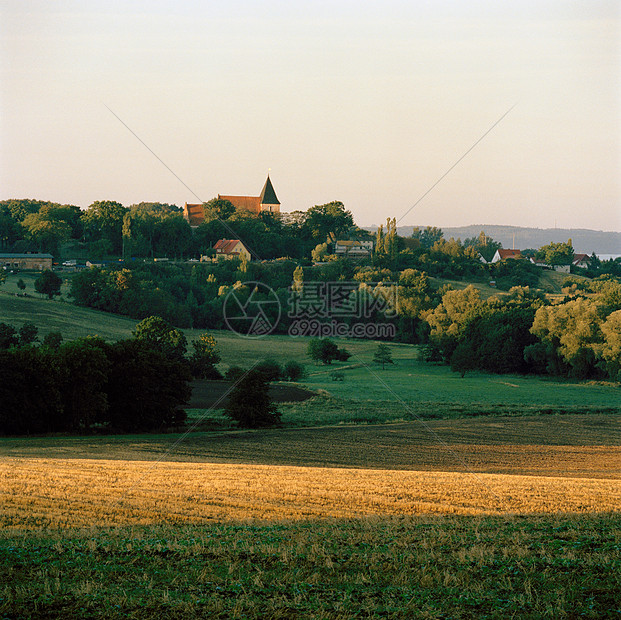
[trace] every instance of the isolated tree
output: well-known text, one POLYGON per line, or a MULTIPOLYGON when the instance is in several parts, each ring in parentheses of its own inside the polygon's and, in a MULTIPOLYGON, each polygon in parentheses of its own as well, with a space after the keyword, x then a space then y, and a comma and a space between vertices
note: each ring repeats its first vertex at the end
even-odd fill
POLYGON ((164 354, 167 358, 179 361, 183 360, 187 349, 187 340, 183 332, 175 328, 166 320, 158 316, 150 316, 141 321, 132 332, 136 340, 147 344, 154 349, 164 354))
POLYGON ((309 341, 307 348, 307 353, 312 360, 316 362, 321 362, 324 364, 331 364, 332 361, 346 361, 351 355, 346 349, 340 348, 331 340, 327 338, 323 339, 318 338, 314 338, 309 341))
POLYGON ((255 370, 262 373, 268 381, 277 381, 281 378, 282 372, 282 368, 280 364, 276 361, 272 359, 264 359, 255 366, 254 369, 255 370))
POLYGON ((23 292, 26 288, 26 284, 23 279, 20 278, 17 282, 17 287, 23 292))
POLYGON ((373 362, 382 364, 382 369, 384 369, 386 364, 394 364, 391 353, 390 348, 384 343, 380 343, 377 348, 374 354, 373 362))
POLYGON ((35 280, 34 285, 35 291, 48 296, 48 299, 52 299, 55 295, 60 295, 60 291, 62 283, 62 279, 56 274, 50 270, 46 270, 35 280))
POLYGON ((269 382, 264 374, 256 370, 250 370, 237 384, 230 394, 229 401, 224 411, 225 415, 237 422, 240 427, 247 428, 264 428, 279 425, 282 416, 269 398, 269 382))

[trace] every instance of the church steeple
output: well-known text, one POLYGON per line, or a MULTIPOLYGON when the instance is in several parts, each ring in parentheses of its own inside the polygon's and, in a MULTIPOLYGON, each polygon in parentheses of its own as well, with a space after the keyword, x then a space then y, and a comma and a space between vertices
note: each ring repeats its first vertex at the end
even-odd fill
POLYGON ((268 173, 268 175, 260 196, 261 202, 261 210, 265 211, 280 212, 280 202, 277 197, 268 173))

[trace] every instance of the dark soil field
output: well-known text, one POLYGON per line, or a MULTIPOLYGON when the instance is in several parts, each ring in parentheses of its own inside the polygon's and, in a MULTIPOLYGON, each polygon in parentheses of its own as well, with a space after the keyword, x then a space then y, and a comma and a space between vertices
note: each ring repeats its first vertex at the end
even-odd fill
POLYGON ((429 471, 445 471, 611 479, 621 477, 621 427, 619 415, 587 415, 486 417, 449 420, 434 420, 393 424, 336 426, 306 428, 157 435, 139 435, 75 437, 0 438, 0 457, 110 459, 114 460, 190 462, 429 471))
MULTIPOLYGON (((233 385, 230 381, 210 380, 197 380, 192 383, 192 394, 189 406, 192 408, 221 408, 227 405, 228 399, 227 397, 233 385)), ((269 392, 271 400, 278 403, 287 402, 298 402, 303 401, 315 396, 314 392, 297 386, 282 384, 271 384, 269 392)))

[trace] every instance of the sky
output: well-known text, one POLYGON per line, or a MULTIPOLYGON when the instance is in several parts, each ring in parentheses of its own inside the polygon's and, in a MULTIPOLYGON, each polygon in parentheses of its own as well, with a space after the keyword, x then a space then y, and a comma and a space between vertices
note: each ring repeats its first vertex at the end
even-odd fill
POLYGON ((115 200, 127 206, 144 200, 182 204, 209 200, 217 195, 259 195, 268 171, 284 211, 302 210, 334 200, 342 201, 360 226, 379 224, 394 216, 400 225, 464 226, 472 223, 621 231, 621 2, 592 0, 446 1, 399 0, 227 1, 57 1, 0 0, 0 199, 33 198, 87 207, 96 200, 115 200))

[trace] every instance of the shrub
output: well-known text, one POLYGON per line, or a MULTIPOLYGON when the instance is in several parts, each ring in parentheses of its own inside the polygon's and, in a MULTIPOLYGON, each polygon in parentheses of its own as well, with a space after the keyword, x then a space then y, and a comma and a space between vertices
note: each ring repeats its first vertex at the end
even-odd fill
POLYGON ((288 360, 284 365, 282 375, 285 380, 290 381, 298 381, 304 377, 306 373, 304 365, 294 360, 288 360))
POLYGON ((272 359, 265 359, 255 366, 254 370, 263 374, 268 381, 276 381, 280 379, 282 375, 282 368, 279 363, 272 359))
POLYGON ((233 365, 228 368, 224 375, 226 379, 233 382, 238 380, 246 371, 245 369, 237 365, 233 365))

